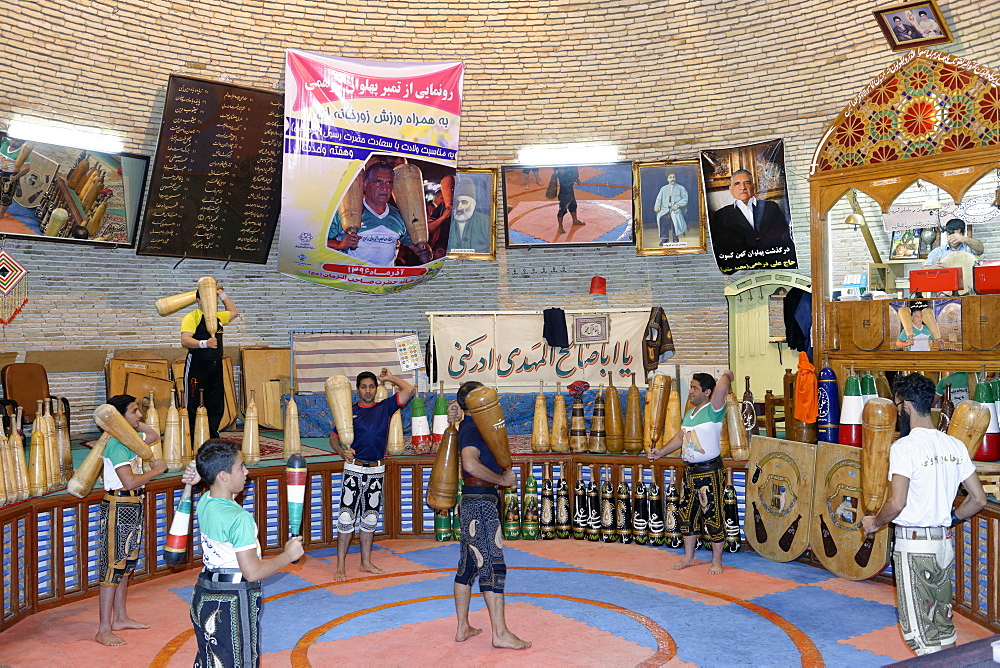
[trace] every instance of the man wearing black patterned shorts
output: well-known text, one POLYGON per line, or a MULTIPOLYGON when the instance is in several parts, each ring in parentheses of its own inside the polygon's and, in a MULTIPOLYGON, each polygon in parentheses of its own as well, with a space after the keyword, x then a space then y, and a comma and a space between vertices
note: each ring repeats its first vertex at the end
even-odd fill
POLYGON ((345 461, 339 511, 337 519, 338 541, 337 569, 334 581, 346 580, 345 562, 347 553, 355 531, 359 532, 362 571, 378 574, 384 572, 371 563, 371 550, 381 508, 385 466, 384 461, 390 421, 394 413, 407 404, 414 395, 414 386, 384 369, 378 379, 372 372, 362 372, 357 377, 357 390, 361 400, 353 406, 354 439, 352 447, 344 448, 341 444, 335 427, 330 436, 330 445, 345 461), (389 381, 400 391, 379 402, 374 401, 379 381, 389 381))
POLYGON ((490 616, 493 647, 524 650, 532 644, 520 639, 506 627, 504 609, 504 593, 506 573, 499 516, 499 496, 498 485, 509 486, 516 484, 516 475, 512 468, 504 471, 496 461, 466 408, 466 399, 469 393, 483 384, 476 381, 468 381, 460 387, 456 397, 459 407, 466 412, 459 428, 458 440, 463 478, 463 489, 460 512, 462 525, 461 532, 460 559, 454 583, 454 591, 457 619, 456 641, 461 642, 481 633, 481 629, 472 627, 469 622, 469 610, 472 585, 477 579, 490 616))

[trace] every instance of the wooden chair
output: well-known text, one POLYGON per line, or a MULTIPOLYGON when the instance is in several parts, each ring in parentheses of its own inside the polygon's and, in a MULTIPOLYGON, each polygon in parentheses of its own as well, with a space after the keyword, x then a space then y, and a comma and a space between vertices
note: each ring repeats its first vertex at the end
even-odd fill
POLYGON ((0 372, 0 380, 5 398, 14 402, 23 409, 23 423, 28 424, 35 420, 38 400, 44 400, 50 397, 46 371, 42 365, 35 363, 15 363, 4 366, 0 372))
POLYGON ((764 426, 764 432, 767 437, 777 438, 777 423, 781 421, 784 432, 785 417, 784 412, 785 401, 783 397, 776 397, 771 390, 767 390, 765 396, 763 407, 763 414, 760 419, 764 426), (780 417, 775 413, 780 412, 780 417))

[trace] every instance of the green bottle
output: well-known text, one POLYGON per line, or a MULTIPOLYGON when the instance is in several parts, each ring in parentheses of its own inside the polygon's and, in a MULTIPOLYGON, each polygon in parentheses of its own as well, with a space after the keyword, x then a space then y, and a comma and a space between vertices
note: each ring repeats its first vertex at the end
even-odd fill
POLYGON ((411 403, 411 444, 416 454, 430 454, 432 441, 428 420, 423 400, 418 393, 414 397, 411 403))
POLYGON ((533 475, 529 475, 525 482, 523 511, 521 521, 521 530, 522 538, 526 540, 536 540, 539 536, 539 496, 536 479, 533 475))
POLYGON ((517 540, 521 538, 520 514, 520 505, 516 489, 512 487, 504 490, 504 507, 503 536, 505 540, 517 540))
POLYGON ((434 514, 434 529, 435 539, 440 542, 450 541, 452 537, 452 531, 450 510, 436 510, 434 514))
POLYGON ((875 378, 871 374, 868 370, 860 379, 861 385, 861 392, 864 404, 870 399, 878 396, 875 378))
POLYGON ((432 452, 437 452, 444 433, 448 426, 447 412, 448 408, 448 403, 443 393, 443 386, 435 401, 431 426, 432 452))

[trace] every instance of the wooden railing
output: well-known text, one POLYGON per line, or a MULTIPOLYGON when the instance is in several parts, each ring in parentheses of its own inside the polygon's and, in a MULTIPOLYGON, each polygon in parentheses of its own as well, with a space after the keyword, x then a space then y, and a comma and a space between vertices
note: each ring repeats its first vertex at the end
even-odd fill
MULTIPOLYGON (((98 570, 97 536, 102 490, 96 490, 82 500, 66 494, 55 494, 0 508, 0 550, 2 554, 3 605, 0 631, 34 613, 97 594, 98 570)), ((984 511, 964 524, 956 537, 956 611, 1000 633, 996 567, 1000 528, 1000 506, 992 502, 984 511)), ((515 468, 522 483, 530 473, 540 481, 547 469, 555 479, 565 477, 571 490, 580 476, 585 480, 611 479, 613 483, 657 480, 662 490, 682 464, 678 458, 664 458, 651 465, 644 457, 583 454, 515 455, 515 468)), ((384 513, 377 538, 433 538, 433 511, 423 502, 434 457, 430 456, 389 458, 386 469, 384 513)), ((283 465, 251 469, 248 484, 240 500, 256 521, 264 554, 279 553, 289 533, 283 465)), ((303 515, 302 531, 307 549, 329 548, 336 544, 336 518, 342 473, 342 462, 309 463, 309 483, 303 515)), ((146 530, 142 556, 132 580, 138 582, 175 573, 163 562, 162 549, 183 485, 177 476, 152 481, 145 489, 146 530)), ((732 468, 742 520, 744 477, 743 462, 725 461, 727 467, 732 468)), ((190 541, 184 568, 200 567, 201 551, 198 541, 190 541)), ((810 562, 808 551, 801 559, 810 562)))

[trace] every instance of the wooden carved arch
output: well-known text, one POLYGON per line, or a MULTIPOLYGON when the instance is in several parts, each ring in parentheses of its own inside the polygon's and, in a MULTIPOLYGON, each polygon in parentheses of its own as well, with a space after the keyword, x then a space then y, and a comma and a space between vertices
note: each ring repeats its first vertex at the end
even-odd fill
POLYGON ((936 185, 958 202, 969 188, 989 172, 1000 167, 1000 73, 966 59, 921 48, 911 50, 879 74, 852 99, 828 127, 813 154, 810 176, 812 245, 812 274, 814 294, 829 298, 825 267, 829 251, 825 217, 832 206, 851 188, 865 192, 886 212, 893 201, 917 179, 936 185))

